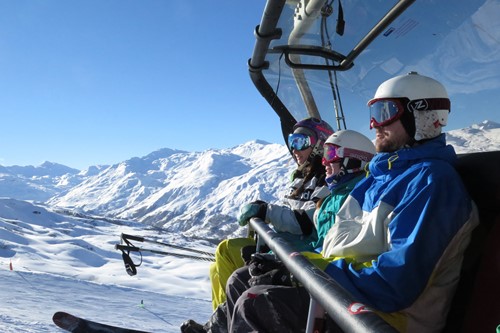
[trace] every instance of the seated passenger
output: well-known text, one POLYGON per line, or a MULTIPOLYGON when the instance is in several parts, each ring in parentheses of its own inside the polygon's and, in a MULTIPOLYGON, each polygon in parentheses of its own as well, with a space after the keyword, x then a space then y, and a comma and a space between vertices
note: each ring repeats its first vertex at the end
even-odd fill
MULTIPOLYGON (((328 137, 324 146, 324 153, 322 161, 326 171, 326 181, 330 191, 329 195, 318 203, 318 208, 312 208, 305 213, 309 216, 314 216, 315 232, 318 236, 311 242, 303 245, 302 248, 310 251, 321 250, 324 238, 335 221, 335 212, 340 208, 355 185, 359 181, 365 176, 365 168, 375 153, 375 148, 372 142, 365 136, 357 132, 349 130, 341 130, 328 137)), ((283 283, 282 278, 287 279, 288 272, 280 265, 275 265, 272 259, 267 259, 268 254, 253 256, 251 262, 255 263, 257 258, 262 258, 262 262, 257 264, 267 266, 269 271, 251 280, 250 271, 254 274, 263 267, 243 267, 236 270, 229 279, 231 293, 235 289, 243 291, 252 285, 263 284, 283 283)), ((232 310, 234 302, 220 304, 207 324, 202 325, 190 320, 181 325, 181 332, 188 333, 209 332, 223 332, 227 331, 226 307, 232 310)), ((267 216, 260 216, 267 221, 273 221, 267 216)))
MULTIPOLYGON (((292 175, 292 179, 289 191, 285 196, 282 204, 267 204, 261 201, 253 202, 243 206, 238 221, 241 226, 245 226, 250 218, 254 216, 266 216, 275 229, 304 250, 311 249, 303 246, 316 239, 312 217, 312 213, 308 216, 307 212, 314 212, 314 208, 317 202, 328 195, 329 191, 325 181, 325 173, 321 163, 324 142, 333 131, 330 125, 324 121, 314 118, 307 118, 295 124, 293 133, 288 137, 288 145, 298 166, 292 175)), ((210 278, 212 285, 212 304, 214 309, 226 299, 225 289, 227 280, 234 270, 245 265, 241 252, 242 248, 249 246, 255 247, 255 241, 251 238, 236 238, 223 240, 218 246, 215 253, 215 261, 210 268, 210 278)))
MULTIPOLYGON (((377 154, 369 165, 370 175, 357 184, 337 214, 335 223, 326 236, 322 255, 310 254, 310 260, 332 277, 349 292, 357 302, 363 303, 375 311, 400 332, 438 332, 443 329, 453 294, 458 283, 464 251, 470 240, 470 234, 478 222, 477 210, 453 166, 457 156, 452 146, 446 145, 445 134, 441 134, 441 127, 446 125, 450 104, 445 88, 435 80, 413 72, 388 80, 380 85, 373 99, 368 102, 371 115, 370 127, 375 129, 377 154)), ((306 326, 309 296, 305 289, 282 286, 255 286, 237 295, 228 283, 227 293, 235 298, 234 309, 228 309, 229 332, 291 332, 303 331, 306 326)))

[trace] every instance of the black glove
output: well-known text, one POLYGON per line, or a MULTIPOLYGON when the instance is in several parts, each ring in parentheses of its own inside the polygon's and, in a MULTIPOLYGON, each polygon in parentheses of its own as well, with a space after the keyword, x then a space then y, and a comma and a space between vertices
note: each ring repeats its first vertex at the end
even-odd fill
POLYGON ((282 262, 276 258, 278 257, 271 253, 256 253, 251 256, 251 259, 248 265, 249 272, 252 277, 264 274, 274 269, 284 266, 282 262))
POLYGON ((241 256, 246 265, 249 265, 252 255, 255 254, 256 250, 256 246, 254 245, 248 245, 241 248, 241 256))
MULTIPOLYGON (((252 258, 252 255, 256 253, 256 246, 254 245, 246 245, 248 246, 244 246, 241 250, 241 256, 243 260, 247 266, 249 265, 252 258)), ((262 253, 268 252, 271 250, 270 249, 266 244, 262 244, 259 252, 262 253)))
POLYGON ((292 286, 292 280, 291 275, 284 265, 282 267, 271 270, 261 275, 251 277, 248 282, 250 286, 263 285, 273 285, 292 286))

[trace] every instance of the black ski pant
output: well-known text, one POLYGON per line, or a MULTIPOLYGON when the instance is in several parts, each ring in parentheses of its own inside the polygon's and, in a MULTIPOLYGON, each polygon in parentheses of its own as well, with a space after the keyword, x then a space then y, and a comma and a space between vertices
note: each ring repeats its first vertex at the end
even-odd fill
POLYGON ((227 310, 228 330, 233 333, 246 332, 304 332, 307 324, 307 318, 310 298, 308 292, 302 287, 292 287, 269 285, 262 285, 251 287, 248 283, 250 275, 246 266, 235 271, 231 276, 226 287, 227 299, 227 310))
POLYGON ((247 265, 234 271, 227 281, 226 288, 226 301, 218 306, 205 326, 208 333, 222 333, 231 332, 230 330, 231 316, 234 308, 234 304, 241 294, 251 287, 248 283, 250 276, 247 265))

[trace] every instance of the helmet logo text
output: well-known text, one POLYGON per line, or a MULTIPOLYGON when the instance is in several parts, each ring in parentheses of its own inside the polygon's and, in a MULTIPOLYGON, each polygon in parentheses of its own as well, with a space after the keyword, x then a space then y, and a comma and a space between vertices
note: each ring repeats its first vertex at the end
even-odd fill
POLYGON ((429 109, 429 107, 428 102, 424 99, 421 99, 417 100, 413 100, 408 103, 408 107, 409 111, 413 112, 418 111, 425 111, 429 109))

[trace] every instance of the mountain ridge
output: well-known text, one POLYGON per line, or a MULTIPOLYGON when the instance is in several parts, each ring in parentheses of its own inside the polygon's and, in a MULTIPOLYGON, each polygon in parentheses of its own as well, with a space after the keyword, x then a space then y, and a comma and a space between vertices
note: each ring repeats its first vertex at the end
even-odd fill
MULTIPOLYGON (((279 202, 287 188, 289 176, 296 166, 286 146, 258 140, 253 140, 231 148, 191 152, 168 148, 159 149, 142 157, 134 157, 110 166, 94 166, 82 171, 68 168, 56 163, 46 162, 39 167, 0 167, 0 196, 43 202, 57 209, 72 211, 76 214, 85 214, 141 222, 148 226, 200 237, 239 237, 243 232, 235 222, 239 207, 248 202, 259 199, 269 202, 279 202), (65 175, 61 170, 69 170, 65 175)), ((500 124, 490 121, 484 121, 463 129, 446 132, 448 142, 460 153, 500 149, 500 124)))
POLYGON ((139 221, 151 226, 163 228, 167 230, 205 237, 218 233, 239 235, 241 232, 236 223, 229 223, 237 214, 237 210, 243 203, 259 199, 272 202, 278 200, 286 187, 287 174, 295 167, 285 146, 255 140, 232 148, 217 150, 212 149, 200 152, 186 152, 171 150, 159 150, 142 158, 135 157, 109 167, 98 174, 88 178, 68 191, 50 198, 46 203, 51 206, 109 217, 139 221))

